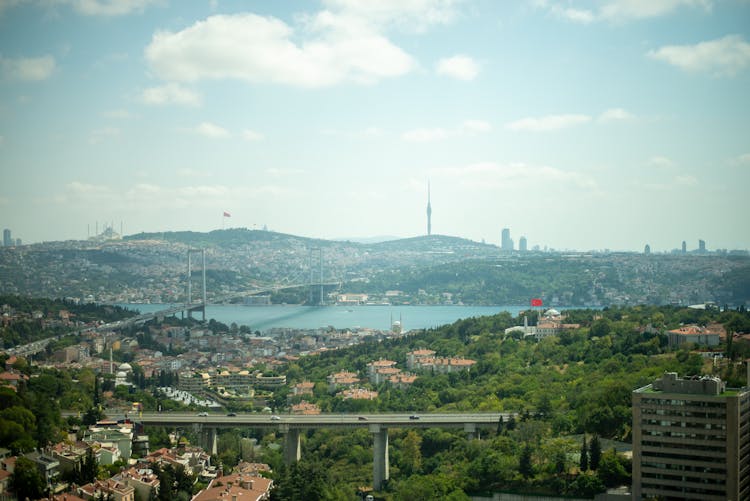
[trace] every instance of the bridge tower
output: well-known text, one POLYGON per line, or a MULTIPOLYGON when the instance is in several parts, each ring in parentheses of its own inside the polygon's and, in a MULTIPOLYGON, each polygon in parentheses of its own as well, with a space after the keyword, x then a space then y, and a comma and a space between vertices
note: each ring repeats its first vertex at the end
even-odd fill
POLYGON ((206 272, 205 249, 188 249, 187 254, 187 297, 186 304, 188 317, 191 317, 192 305, 192 271, 191 254, 200 252, 202 264, 202 304, 201 308, 202 314, 202 321, 206 321, 206 305, 207 301, 206 290, 206 272))
POLYGON ((311 248, 309 251, 309 271, 310 275, 309 282, 309 298, 308 303, 313 306, 314 302, 314 296, 316 287, 315 280, 314 251, 318 250, 318 265, 317 269, 319 277, 319 297, 316 305, 324 305, 323 294, 323 263, 322 248, 311 248))

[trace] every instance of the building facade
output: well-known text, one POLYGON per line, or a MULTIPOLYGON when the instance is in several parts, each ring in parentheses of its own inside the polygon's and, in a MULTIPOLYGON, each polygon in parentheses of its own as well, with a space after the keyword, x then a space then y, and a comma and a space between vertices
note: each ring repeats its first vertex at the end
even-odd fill
POLYGON ((652 384, 635 390, 632 395, 633 428, 633 456, 632 485, 633 499, 656 498, 665 500, 692 499, 707 501, 731 500, 736 501, 750 499, 750 388, 728 389, 720 379, 708 377, 678 378, 676 373, 666 373, 652 384))

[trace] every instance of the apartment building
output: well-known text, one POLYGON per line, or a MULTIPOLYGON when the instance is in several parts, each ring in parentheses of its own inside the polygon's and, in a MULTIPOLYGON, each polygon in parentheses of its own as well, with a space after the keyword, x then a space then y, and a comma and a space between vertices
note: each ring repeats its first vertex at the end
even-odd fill
POLYGON ((725 383, 718 378, 706 377, 679 378, 676 373, 667 373, 653 383, 634 391, 632 395, 633 427, 633 499, 654 498, 669 500, 695 499, 704 501, 723 500, 737 501, 750 499, 750 388, 727 389, 725 383))

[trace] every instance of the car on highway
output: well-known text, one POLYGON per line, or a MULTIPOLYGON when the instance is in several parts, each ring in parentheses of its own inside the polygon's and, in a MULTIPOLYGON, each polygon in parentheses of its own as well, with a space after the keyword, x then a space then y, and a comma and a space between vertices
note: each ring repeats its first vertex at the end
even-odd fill
POLYGON ((272 420, 276 421, 282 419, 277 415, 273 415, 269 418, 272 420))
POLYGON ((226 416, 231 417, 236 417, 237 415, 236 413, 232 412, 226 414, 228 415, 226 416))
POLYGON ((411 415, 409 417, 410 420, 416 420, 420 419, 420 416, 415 414, 411 415))
POLYGON ((209 416, 208 412, 199 412, 197 415, 200 417, 205 417, 209 416))
POLYGON ((361 421, 367 421, 367 417, 363 416, 358 416, 358 420, 361 421))

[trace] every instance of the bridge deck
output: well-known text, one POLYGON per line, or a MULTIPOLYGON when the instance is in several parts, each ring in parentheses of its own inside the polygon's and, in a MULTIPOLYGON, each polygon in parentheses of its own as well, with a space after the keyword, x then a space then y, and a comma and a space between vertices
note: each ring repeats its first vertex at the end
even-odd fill
POLYGON ((196 414, 176 413, 144 413, 130 418, 135 422, 144 425, 172 426, 199 425, 206 427, 245 427, 291 429, 366 427, 373 425, 388 428, 410 427, 415 428, 446 427, 463 428, 467 425, 482 426, 496 426, 501 417, 506 420, 513 414, 503 413, 477 413, 431 414, 412 413, 398 414, 340 414, 296 415, 284 414, 276 416, 265 414, 240 414, 233 416, 214 414, 207 416, 200 416, 196 414))

